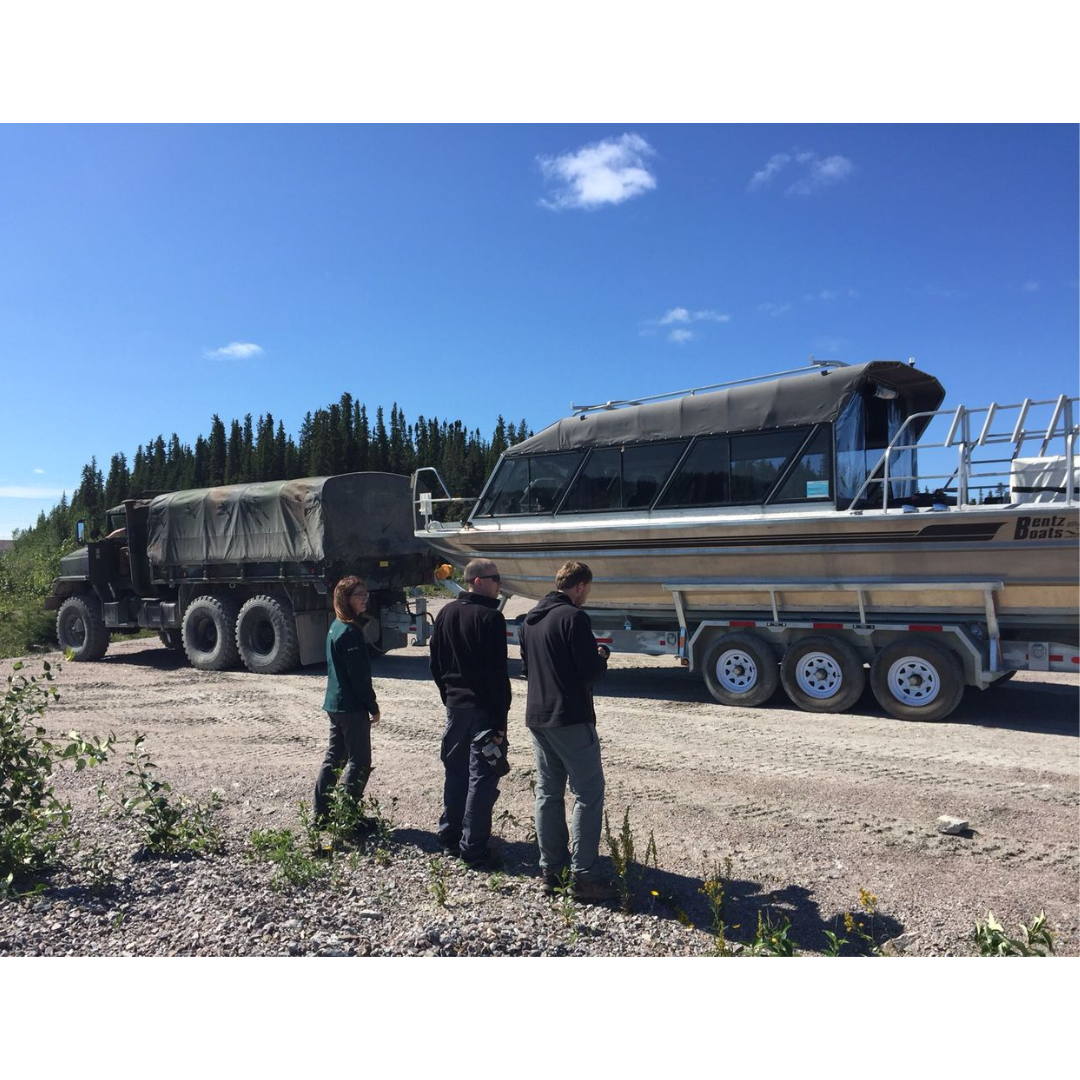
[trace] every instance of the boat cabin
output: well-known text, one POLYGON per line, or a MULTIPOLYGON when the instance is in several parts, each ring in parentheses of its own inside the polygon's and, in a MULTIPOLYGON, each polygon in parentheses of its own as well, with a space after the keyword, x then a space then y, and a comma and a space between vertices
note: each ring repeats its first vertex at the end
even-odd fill
MULTIPOLYGON (((859 506, 881 505, 882 483, 865 485, 868 476, 880 466, 884 450, 909 417, 937 410, 946 393, 935 378, 901 362, 875 361, 859 365, 827 367, 770 381, 690 393, 671 400, 586 407, 505 451, 469 518, 475 522, 493 518, 678 510, 692 508, 816 505, 848 510, 859 491, 859 506)), ((916 491, 914 450, 891 462, 890 499, 911 497, 916 491)), ((916 420, 907 428, 913 444, 929 420, 916 420)))

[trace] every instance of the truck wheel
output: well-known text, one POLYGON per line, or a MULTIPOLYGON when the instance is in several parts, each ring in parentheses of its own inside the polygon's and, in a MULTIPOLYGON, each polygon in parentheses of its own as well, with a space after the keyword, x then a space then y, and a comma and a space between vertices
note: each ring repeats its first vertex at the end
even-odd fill
POLYGON ((763 704, 772 697, 778 686, 778 666, 771 648, 752 634, 731 633, 722 637, 707 651, 703 671, 705 683, 711 694, 717 701, 724 705, 753 707, 763 704))
POLYGON ((944 719, 952 713, 962 698, 965 685, 962 666, 958 658, 946 647, 920 637, 908 637, 892 643, 877 653, 872 664, 870 680, 874 696, 885 711, 898 719, 933 721, 944 719))
POLYGON ((811 712, 841 712, 852 706, 861 696, 865 688, 865 673, 862 662, 855 650, 844 640, 823 636, 812 636, 796 642, 788 648, 781 663, 780 676, 784 688, 793 703, 801 709, 811 712))
POLYGON ((103 657, 109 645, 109 632, 103 621, 100 602, 94 595, 70 596, 59 608, 56 625, 57 639, 62 649, 71 649, 75 661, 96 661, 103 657))
POLYGON ((158 635, 160 641, 165 648, 171 650, 178 650, 183 647, 183 643, 181 631, 177 629, 159 629, 158 635))
POLYGON ((241 661, 248 670, 255 673, 277 674, 295 667, 299 659, 299 647, 294 616, 290 606, 272 597, 263 595, 250 598, 240 610, 236 625, 236 643, 241 661))
POLYGON ((196 598, 188 606, 183 617, 182 636, 184 650, 191 664, 200 670, 219 671, 236 665, 237 657, 235 631, 237 607, 232 598, 204 595, 196 598))

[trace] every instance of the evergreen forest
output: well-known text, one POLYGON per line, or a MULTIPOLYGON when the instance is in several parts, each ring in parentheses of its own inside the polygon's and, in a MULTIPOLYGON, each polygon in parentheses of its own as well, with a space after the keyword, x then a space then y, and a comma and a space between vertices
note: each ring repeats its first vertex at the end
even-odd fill
POLYGON ((491 438, 486 439, 479 429, 468 430, 460 420, 448 421, 420 416, 411 424, 395 402, 387 418, 381 405, 371 417, 366 406, 345 392, 338 402, 305 414, 295 439, 271 413, 231 420, 228 426, 217 413, 211 417, 209 434, 198 436, 193 446, 182 443, 174 432, 168 440, 160 434, 138 447, 130 461, 124 452, 113 453, 106 474, 95 457, 83 466, 79 486, 48 512, 42 512, 33 527, 15 532, 13 545, 0 553, 0 657, 21 655, 33 647, 53 643, 53 615, 44 611, 43 602, 58 571, 59 558, 78 547, 75 522, 83 519, 88 530, 104 530, 106 510, 128 499, 177 490, 363 471, 380 471, 407 474, 422 466, 435 466, 453 494, 477 496, 502 451, 530 435, 525 419, 516 424, 498 416, 491 438))

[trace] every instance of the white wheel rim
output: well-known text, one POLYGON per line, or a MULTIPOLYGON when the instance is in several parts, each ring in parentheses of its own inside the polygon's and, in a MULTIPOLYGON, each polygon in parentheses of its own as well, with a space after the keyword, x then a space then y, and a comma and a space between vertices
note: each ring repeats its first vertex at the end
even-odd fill
POLYGON ((906 656, 894 662, 888 671, 888 683, 889 689, 895 699, 904 705, 917 707, 929 705, 937 698, 941 689, 940 675, 932 664, 923 658, 916 656, 906 656))
POLYGON ((726 690, 734 693, 745 692, 753 688, 758 680, 758 671, 755 661, 747 652, 737 649, 731 649, 722 653, 716 662, 716 677, 719 684, 726 690))
POLYGON ((842 668, 833 656, 824 652, 812 652, 799 659, 795 669, 796 682, 800 690, 812 698, 823 700, 835 696, 840 690, 843 681, 842 668))

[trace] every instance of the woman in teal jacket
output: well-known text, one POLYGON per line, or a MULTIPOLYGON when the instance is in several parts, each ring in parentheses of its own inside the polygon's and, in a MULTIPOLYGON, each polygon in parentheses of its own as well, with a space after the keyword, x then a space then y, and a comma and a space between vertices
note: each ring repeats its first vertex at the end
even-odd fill
POLYGON ((337 780, 336 770, 344 765, 339 781, 347 793, 357 799, 362 797, 371 769, 371 725, 380 721, 380 711, 372 683, 367 646, 362 630, 369 595, 363 582, 359 577, 349 576, 340 580, 334 589, 333 602, 336 617, 328 633, 326 645, 328 680, 323 706, 329 717, 329 745, 315 784, 314 807, 316 821, 322 823, 328 818, 330 793, 337 780))

